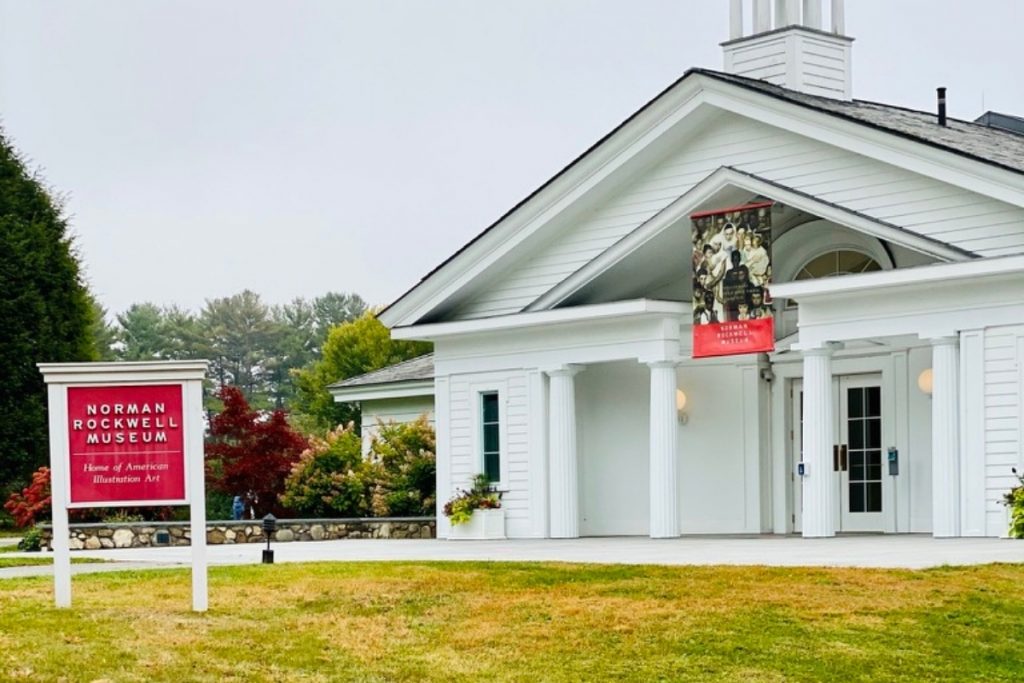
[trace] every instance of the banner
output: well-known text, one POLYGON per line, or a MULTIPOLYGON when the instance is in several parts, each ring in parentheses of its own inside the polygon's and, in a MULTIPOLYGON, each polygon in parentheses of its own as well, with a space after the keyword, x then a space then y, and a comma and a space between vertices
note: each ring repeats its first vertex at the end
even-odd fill
POLYGON ((773 351, 774 347, 774 328, 768 286, 771 280, 771 201, 691 215, 693 248, 693 357, 697 358, 773 351))

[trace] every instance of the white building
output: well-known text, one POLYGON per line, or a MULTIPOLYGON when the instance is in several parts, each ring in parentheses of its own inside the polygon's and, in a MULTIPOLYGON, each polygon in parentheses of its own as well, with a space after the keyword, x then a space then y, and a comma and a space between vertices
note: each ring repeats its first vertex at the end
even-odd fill
MULTIPOLYGON (((438 499, 441 503, 479 472, 489 471, 503 495, 509 537, 777 533, 821 537, 849 531, 930 532, 937 536, 999 536, 1007 519, 998 498, 1012 485, 1011 466, 1022 466, 1024 322, 1024 138, 1016 118, 993 114, 976 124, 851 98, 851 43, 844 33, 842 1, 833 0, 826 29, 821 0, 732 1, 732 39, 724 44, 725 72, 692 69, 473 240, 380 315, 395 337, 434 342, 433 382, 428 371, 334 389, 339 400, 360 400, 371 414, 376 400, 406 401, 432 393, 438 437, 438 499), (691 214, 767 200, 771 203, 775 350, 770 353, 692 359, 693 277, 691 214), (754 33, 743 36, 743 9, 752 9, 754 33)), ((448 534, 439 514, 439 536, 448 534)))

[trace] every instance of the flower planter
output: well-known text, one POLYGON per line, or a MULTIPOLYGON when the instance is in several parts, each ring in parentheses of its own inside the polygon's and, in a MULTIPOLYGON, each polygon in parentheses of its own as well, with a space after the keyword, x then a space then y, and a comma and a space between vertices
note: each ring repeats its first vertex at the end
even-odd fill
POLYGON ((450 526, 449 540, 505 540, 505 522, 504 509, 479 509, 474 511, 469 521, 463 524, 454 524, 450 526))

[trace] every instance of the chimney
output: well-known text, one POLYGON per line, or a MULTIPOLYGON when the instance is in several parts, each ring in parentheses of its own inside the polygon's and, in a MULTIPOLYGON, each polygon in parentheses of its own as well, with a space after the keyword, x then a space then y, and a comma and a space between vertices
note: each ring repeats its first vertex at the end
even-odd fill
POLYGON ((938 124, 943 127, 947 126, 947 116, 946 87, 937 87, 937 94, 938 124))
POLYGON ((846 100, 852 99, 851 51, 853 39, 845 36, 845 13, 844 0, 830 0, 829 31, 824 28, 823 0, 730 0, 730 39, 723 44, 725 72, 763 80, 781 86, 806 93, 846 100), (745 23, 745 12, 749 7, 750 21, 745 23), (744 29, 748 24, 752 29, 748 35, 744 29))

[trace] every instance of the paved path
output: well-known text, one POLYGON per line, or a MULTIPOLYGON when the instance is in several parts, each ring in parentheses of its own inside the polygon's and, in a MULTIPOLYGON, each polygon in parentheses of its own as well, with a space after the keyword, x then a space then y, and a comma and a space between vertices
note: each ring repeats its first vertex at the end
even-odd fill
MULTIPOLYGON (((564 540, 465 541, 423 540, 356 540, 280 543, 273 544, 276 562, 345 561, 556 561, 570 562, 679 565, 719 565, 820 566, 899 568, 917 569, 945 565, 968 565, 1001 562, 1024 563, 1024 541, 983 538, 937 539, 925 535, 845 536, 829 539, 808 539, 767 535, 754 537, 689 537, 665 540, 641 538, 591 538, 564 540)), ((117 564, 74 565, 75 573, 188 565, 191 549, 184 547, 84 551, 75 551, 72 556, 101 558, 117 564)), ((262 544, 208 546, 210 565, 259 564, 262 544)), ((21 568, 41 576, 53 571, 48 567, 21 568)), ((0 570, 1 577, 11 570, 0 570)))

